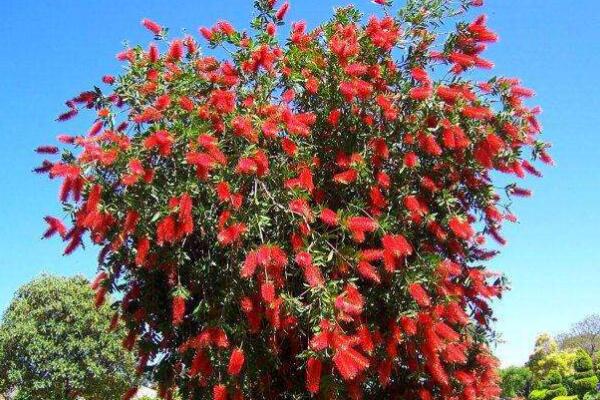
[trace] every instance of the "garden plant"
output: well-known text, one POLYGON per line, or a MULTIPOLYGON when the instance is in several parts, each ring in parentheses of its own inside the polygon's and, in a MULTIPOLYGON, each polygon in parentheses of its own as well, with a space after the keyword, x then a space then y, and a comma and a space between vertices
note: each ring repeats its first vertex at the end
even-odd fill
MULTIPOLYGON (((487 269, 486 264, 497 252, 489 240, 503 244, 502 223, 517 221, 509 207, 516 198, 530 196, 532 192, 513 182, 527 175, 541 176, 534 162, 552 163, 546 144, 540 140, 539 108, 525 105, 534 93, 515 78, 491 77, 475 80, 494 65, 483 56, 487 46, 498 40, 484 16, 470 14, 483 0, 409 0, 400 8, 380 0, 381 14, 368 18, 352 5, 337 9, 331 19, 310 30, 305 22, 284 23, 290 4, 269 0, 258 0, 247 32, 224 21, 199 29, 200 36, 169 37, 167 29, 148 18, 141 22, 155 40, 148 46, 130 46, 116 56, 124 65, 123 74, 103 76, 102 84, 71 99, 58 119, 65 122, 89 110, 90 131, 57 137, 61 146, 45 145, 36 150, 48 157, 36 171, 61 182, 59 197, 69 221, 48 215, 46 238, 55 235, 65 241, 65 255, 89 243, 99 246, 99 273, 93 284, 98 307, 113 293, 114 324, 121 319, 128 330, 123 345, 138 355, 138 372, 148 374, 158 383, 160 396, 169 399, 177 388, 184 399, 470 399, 489 399, 499 395, 497 361, 487 345, 493 340, 491 300, 502 296, 506 278, 487 269)), ((135 385, 124 394, 126 400, 135 395, 135 385)))

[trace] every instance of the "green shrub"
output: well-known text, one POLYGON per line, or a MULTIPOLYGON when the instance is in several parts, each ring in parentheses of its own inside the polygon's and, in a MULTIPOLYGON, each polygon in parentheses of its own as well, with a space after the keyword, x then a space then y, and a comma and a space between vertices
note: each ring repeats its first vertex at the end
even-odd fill
POLYGON ((559 396, 557 397, 556 397, 552 400, 576 400, 579 398, 576 396, 559 396))
POLYGON ((561 374, 557 371, 556 370, 552 370, 547 376, 544 382, 546 386, 551 388, 553 384, 554 385, 559 385, 559 387, 562 383, 562 378, 561 374))
POLYGON ((579 372, 583 372, 591 370, 593 370, 593 364, 592 359, 586 352, 582 350, 578 350, 577 352, 577 356, 574 363, 574 367, 575 371, 579 372))
POLYGON ((573 383, 573 392, 582 400, 586 394, 590 392, 595 392, 599 381, 598 377, 594 375, 592 358, 583 350, 579 350, 577 353, 577 357, 574 364, 575 371, 575 380, 573 383))
POLYGON ((589 392, 595 392, 599 381, 598 377, 594 375, 586 378, 578 379, 574 381, 574 385, 575 393, 580 397, 578 398, 583 399, 584 395, 589 392))
POLYGON ((531 391, 531 392, 528 397, 528 400, 545 400, 546 398, 546 389, 538 389, 531 391))
POLYGON ((600 400, 600 393, 596 392, 590 392, 586 394, 585 394, 583 398, 583 400, 600 400))
POLYGON ((551 388, 546 391, 546 400, 552 400, 558 397, 565 396, 567 396, 567 391, 565 387, 561 385, 556 385, 556 387, 555 388, 551 388))

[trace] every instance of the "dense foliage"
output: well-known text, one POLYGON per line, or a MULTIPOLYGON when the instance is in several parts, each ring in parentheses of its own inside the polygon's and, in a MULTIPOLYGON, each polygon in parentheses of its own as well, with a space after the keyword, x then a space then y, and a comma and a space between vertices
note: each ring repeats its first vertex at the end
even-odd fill
MULTIPOLYGON (((86 107, 97 113, 88 134, 58 137, 65 146, 58 161, 46 160, 37 170, 62 181, 60 199, 72 221, 68 228, 56 217, 48 217, 47 237, 58 234, 66 241, 66 255, 82 245, 85 235, 102 248, 95 287, 98 306, 108 293, 123 292, 115 308, 129 330, 125 347, 137 350, 141 370, 145 368, 159 381, 161 396, 169 399, 177 386, 185 399, 218 399, 319 398, 489 399, 499 394, 495 359, 488 350, 492 312, 488 301, 503 294, 505 279, 485 269, 485 261, 496 255, 486 244, 488 236, 504 244, 500 231, 503 220, 516 221, 509 209, 513 197, 529 196, 531 192, 512 183, 499 188, 498 172, 517 178, 540 174, 531 163, 537 159, 550 163, 546 144, 538 140, 540 110, 523 104, 534 93, 512 78, 493 78, 479 82, 468 79, 472 69, 493 67, 481 54, 496 38, 483 17, 451 26, 455 18, 483 1, 410 0, 397 12, 388 0, 378 0, 386 15, 365 20, 355 7, 339 8, 331 20, 309 32, 304 22, 293 23, 287 41, 279 42, 277 33, 290 4, 276 5, 276 0, 257 0, 251 32, 240 32, 225 21, 199 31, 211 48, 222 47, 231 56, 226 61, 202 54, 194 37, 175 38, 166 44, 166 30, 150 19, 142 22, 158 39, 146 49, 132 46, 117 56, 127 64, 121 77, 104 76, 108 89, 87 91, 67 102, 69 109, 58 118, 67 121, 86 107)), ((58 153, 55 146, 42 146, 39 153, 58 153)))
POLYGON ((501 385, 502 390, 501 395, 502 398, 516 398, 514 397, 526 398, 529 394, 531 390, 532 380, 532 372, 526 367, 516 367, 512 366, 504 369, 500 371, 501 385))
POLYGON ((118 334, 108 332, 110 318, 112 313, 107 305, 96 309, 93 305, 94 292, 89 288, 89 283, 83 278, 63 278, 44 276, 22 287, 18 292, 4 315, 0 329, 0 393, 18 392, 18 399, 38 399, 59 400, 74 399, 81 396, 89 400, 119 399, 121 395, 135 380, 135 363, 131 354, 123 354, 121 339, 118 334))

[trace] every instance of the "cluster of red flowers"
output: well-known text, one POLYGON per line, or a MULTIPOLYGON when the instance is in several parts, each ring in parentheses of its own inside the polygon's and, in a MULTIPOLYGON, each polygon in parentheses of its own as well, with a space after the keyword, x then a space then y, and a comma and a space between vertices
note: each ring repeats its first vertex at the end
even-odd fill
MULTIPOLYGON (((163 398, 170 399, 176 387, 186 399, 365 398, 444 399, 489 399, 498 395, 496 362, 487 347, 492 315, 489 300, 502 294, 504 279, 486 270, 483 263, 496 253, 485 248, 487 236, 503 243, 501 224, 515 219, 508 207, 511 196, 528 196, 531 192, 514 184, 497 193, 493 170, 522 178, 527 174, 541 176, 531 160, 552 161, 539 138, 538 108, 529 108, 524 101, 534 94, 515 79, 495 78, 479 83, 468 80, 468 70, 493 67, 482 55, 488 43, 498 40, 483 17, 457 25, 456 31, 442 35, 436 28, 457 14, 451 2, 426 2, 427 8, 408 2, 400 17, 371 17, 363 26, 361 14, 353 7, 339 8, 331 20, 308 33, 304 22, 293 23, 288 44, 279 45, 275 34, 290 6, 273 0, 256 0, 255 34, 239 31, 225 20, 199 31, 210 47, 225 45, 233 56, 229 61, 202 55, 193 36, 171 40, 161 51, 168 30, 148 19, 141 21, 157 40, 146 49, 128 48, 116 57, 128 65, 123 77, 103 76, 111 92, 88 91, 67 102, 68 110, 57 119, 65 121, 79 114, 81 108, 96 110, 96 118, 87 134, 58 137, 65 146, 58 161, 45 160, 36 171, 61 180, 60 200, 71 215, 71 228, 55 217, 47 217, 46 238, 58 234, 65 242, 67 255, 83 244, 85 234, 100 247, 100 272, 94 283, 97 305, 104 302, 107 294, 122 291, 113 323, 123 321, 129 331, 123 346, 139 351, 139 374, 153 372, 163 398), (300 370, 306 381, 295 379, 300 370)), ((56 146, 41 146, 37 153, 50 156, 60 153, 56 146)), ((482 4, 479 0, 461 0, 459 12, 482 4)), ((374 1, 389 8, 391 0, 374 1)))

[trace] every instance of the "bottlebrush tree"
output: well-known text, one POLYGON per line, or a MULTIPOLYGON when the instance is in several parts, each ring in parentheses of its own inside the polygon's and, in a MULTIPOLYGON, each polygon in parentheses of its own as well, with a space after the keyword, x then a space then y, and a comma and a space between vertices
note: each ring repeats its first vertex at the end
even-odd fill
MULTIPOLYGON (((229 56, 223 60, 203 54, 192 35, 166 41, 167 30, 151 20, 141 21, 157 40, 147 48, 130 47, 116 56, 126 65, 122 76, 102 78, 108 88, 86 91, 67 102, 68 110, 57 119, 68 120, 85 108, 97 113, 88 133, 57 138, 64 146, 60 160, 47 160, 36 170, 62 182, 60 197, 72 225, 67 228, 59 218, 49 217, 46 238, 57 233, 66 243, 66 255, 83 245, 85 236, 101 247, 95 301, 102 304, 106 293, 123 293, 113 308, 129 329, 123 345, 139 354, 139 370, 153 374, 163 398, 170 398, 177 387, 185 399, 284 399, 317 398, 488 399, 498 396, 496 361, 486 346, 492 337, 490 299, 501 296, 506 280, 484 268, 495 252, 485 245, 488 236, 504 244, 500 231, 503 220, 515 221, 508 207, 513 197, 531 194, 514 183, 499 189, 498 172, 521 178, 527 173, 541 175, 532 163, 538 159, 549 164, 548 145, 539 140, 538 108, 528 108, 523 101, 534 94, 512 78, 494 78, 480 82, 469 79, 471 70, 493 67, 482 55, 488 43, 497 41, 484 16, 462 23, 456 18, 483 1, 410 0, 397 11, 388 0, 380 0, 382 15, 365 19, 356 7, 337 8, 331 20, 310 31, 304 22, 293 23, 285 41, 278 38, 289 4, 258 0, 250 31, 244 33, 225 21, 199 31, 208 48, 229 56)), ((37 152, 56 155, 58 147, 42 146, 37 152)))

